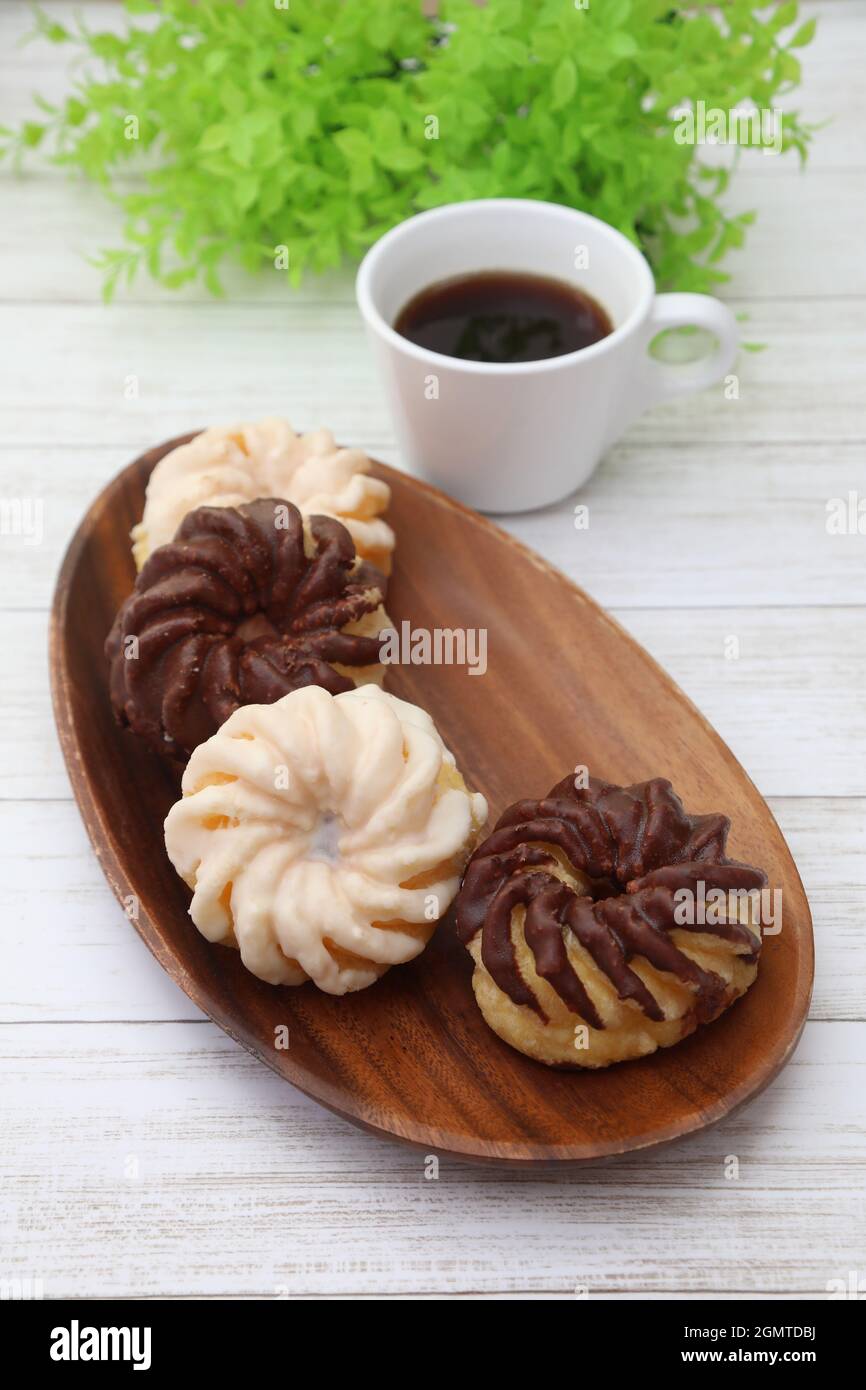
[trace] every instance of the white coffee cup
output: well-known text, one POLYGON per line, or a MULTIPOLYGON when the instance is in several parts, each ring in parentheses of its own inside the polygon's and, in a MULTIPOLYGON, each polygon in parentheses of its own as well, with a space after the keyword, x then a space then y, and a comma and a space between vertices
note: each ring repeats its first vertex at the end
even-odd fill
POLYGON ((411 470, 471 506, 491 512, 520 511, 547 505, 569 494, 588 479, 605 451, 643 411, 662 401, 704 389, 727 375, 736 355, 739 334, 731 310, 712 297, 690 293, 656 294, 652 274, 642 254, 625 236, 593 216, 560 205, 520 199, 488 199, 448 205, 411 217, 385 234, 367 253, 357 273, 356 293, 388 399, 401 459, 411 470), (579 351, 539 361, 506 364, 466 361, 432 352, 401 337, 391 326, 410 298, 435 283, 463 274, 497 270, 539 274, 571 283, 590 295, 606 310, 614 329, 608 336, 579 351), (663 329, 693 325, 710 331, 718 342, 708 356, 685 365, 663 364, 649 354, 649 344, 663 329))

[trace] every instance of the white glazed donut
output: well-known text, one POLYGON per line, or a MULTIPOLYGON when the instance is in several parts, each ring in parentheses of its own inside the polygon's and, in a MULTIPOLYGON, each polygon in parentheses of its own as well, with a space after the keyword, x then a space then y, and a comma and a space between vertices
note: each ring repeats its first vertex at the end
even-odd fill
POLYGON ((370 459, 359 449, 339 449, 330 431, 324 429, 297 436, 287 421, 270 418, 254 424, 210 428, 163 456, 149 478, 142 520, 132 531, 134 559, 139 570, 153 550, 171 541, 185 515, 199 506, 238 506, 262 498, 280 498, 295 504, 304 516, 316 514, 334 516, 350 531, 357 553, 386 574, 390 572, 395 533, 380 515, 388 506, 391 492, 387 484, 369 475, 370 459))
POLYGON ((488 814, 484 797, 469 792, 429 715, 371 685, 333 696, 318 686, 296 690, 271 705, 249 705, 236 710, 211 738, 194 750, 182 780, 183 796, 171 809, 165 823, 166 848, 173 866, 194 892, 189 914, 206 939, 239 948, 246 968, 268 983, 295 985, 311 979, 325 992, 339 995, 368 986, 390 967, 418 956, 456 894, 462 870, 488 814))

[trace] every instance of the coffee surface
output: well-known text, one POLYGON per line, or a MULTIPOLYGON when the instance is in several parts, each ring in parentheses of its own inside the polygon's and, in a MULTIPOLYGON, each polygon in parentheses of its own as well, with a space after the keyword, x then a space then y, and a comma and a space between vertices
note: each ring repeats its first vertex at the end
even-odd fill
POLYGON ((394 323, 395 331, 412 342, 431 351, 459 359, 495 363, 516 363, 542 360, 578 351, 611 334, 612 324, 603 307, 578 288, 559 279, 507 271, 491 271, 457 277, 430 285, 415 296, 403 307, 394 323))

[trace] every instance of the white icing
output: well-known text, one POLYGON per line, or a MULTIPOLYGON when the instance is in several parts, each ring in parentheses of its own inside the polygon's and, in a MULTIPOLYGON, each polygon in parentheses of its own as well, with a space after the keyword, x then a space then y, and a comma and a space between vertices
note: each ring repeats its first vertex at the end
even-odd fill
POLYGON ((318 687, 301 688, 272 705, 243 706, 208 740, 194 751, 183 777, 183 798, 171 808, 165 824, 166 850, 176 870, 194 889, 190 913, 198 929, 211 941, 238 945, 247 968, 273 984, 297 984, 310 977, 328 993, 340 994, 368 986, 388 966, 408 961, 423 949, 427 934, 401 929, 400 923, 428 925, 446 911, 456 893, 463 864, 488 811, 483 796, 468 792, 456 774, 454 761, 427 713, 371 685, 335 696, 318 687), (362 959, 336 961, 327 943, 362 959), (423 884, 405 886, 423 874, 423 884))
POLYGON ((134 556, 139 569, 152 551, 172 539, 185 514, 199 506, 239 506, 263 497, 287 499, 305 515, 319 514, 335 516, 348 528, 360 556, 389 557, 394 545, 394 533, 379 514, 387 508, 391 493, 386 483, 369 476, 370 460, 360 449, 339 449, 330 431, 321 430, 297 436, 287 421, 269 418, 258 423, 208 429, 168 454, 155 466, 148 484, 142 521, 132 530, 134 556))

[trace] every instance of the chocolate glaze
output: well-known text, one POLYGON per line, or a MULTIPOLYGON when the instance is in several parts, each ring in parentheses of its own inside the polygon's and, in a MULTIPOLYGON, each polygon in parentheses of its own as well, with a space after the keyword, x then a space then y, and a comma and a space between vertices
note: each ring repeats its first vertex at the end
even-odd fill
POLYGON ((700 968, 671 939, 674 929, 707 933, 729 941, 746 961, 758 961, 761 937, 736 921, 688 926, 674 920, 676 891, 703 883, 706 889, 757 891, 767 884, 763 871, 727 859, 724 851, 730 823, 723 815, 687 816, 669 781, 657 779, 623 788, 591 778, 586 789, 576 789, 569 775, 541 801, 522 800, 508 808, 470 860, 457 901, 457 932, 467 946, 481 931, 481 961, 496 984, 515 1003, 532 1009, 546 1022, 547 1016, 519 967, 510 926, 514 907, 525 907, 524 936, 538 975, 549 983, 569 1009, 595 1029, 605 1026, 567 954, 566 933, 571 932, 623 999, 633 1000, 652 1021, 664 1020, 664 1010, 628 962, 639 955, 660 971, 671 974, 693 991, 696 1022, 709 1021, 724 1007, 726 987, 720 976, 700 968), (577 871, 591 880, 591 893, 579 894, 552 871, 562 865, 554 849, 577 871))
POLYGON ((299 687, 319 684, 335 695, 354 687, 333 665, 365 667, 379 660, 380 639, 346 633, 342 629, 376 609, 383 601, 385 580, 369 563, 358 564, 350 533, 335 519, 317 515, 308 519, 315 554, 305 555, 303 521, 299 510, 285 501, 262 499, 238 508, 202 507, 186 515, 172 542, 154 550, 138 576, 134 590, 118 612, 104 649, 110 664, 110 694, 116 717, 161 752, 183 760, 241 705, 273 702, 299 687), (130 637, 138 639, 138 656, 126 658, 130 637))

